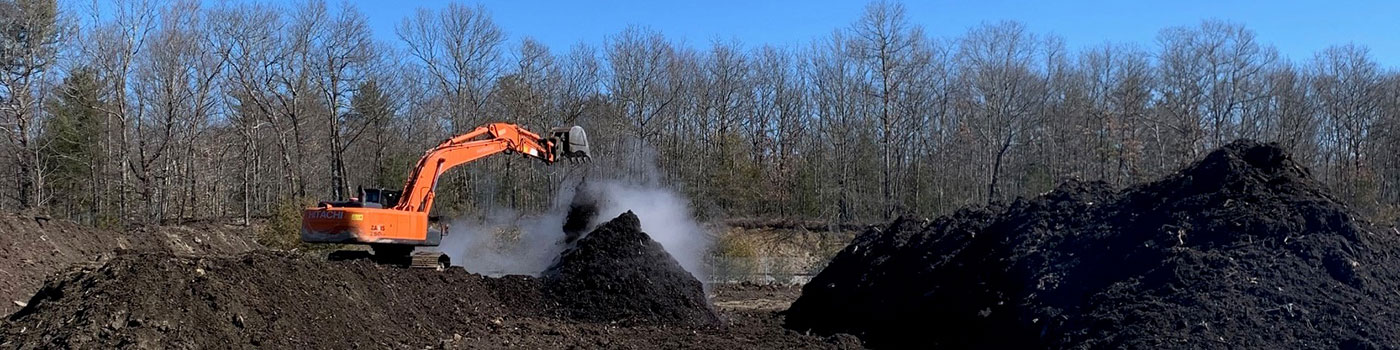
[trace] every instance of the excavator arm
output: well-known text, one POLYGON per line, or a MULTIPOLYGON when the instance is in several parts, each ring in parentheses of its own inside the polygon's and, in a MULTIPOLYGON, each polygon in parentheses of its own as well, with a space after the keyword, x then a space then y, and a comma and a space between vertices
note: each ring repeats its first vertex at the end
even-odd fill
POLYGON ((561 158, 588 159, 586 137, 580 127, 553 129, 549 137, 542 137, 513 124, 503 123, 494 123, 477 128, 471 132, 448 139, 429 151, 420 159, 403 191, 403 198, 394 209, 415 212, 427 212, 431 209, 438 179, 448 169, 492 155, 505 152, 512 152, 539 159, 547 163, 553 163, 561 158))

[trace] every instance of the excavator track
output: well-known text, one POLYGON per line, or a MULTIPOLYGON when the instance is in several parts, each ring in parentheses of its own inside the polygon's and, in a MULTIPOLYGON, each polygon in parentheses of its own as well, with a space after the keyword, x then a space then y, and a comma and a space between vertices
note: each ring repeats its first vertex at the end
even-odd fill
POLYGON ((414 251, 410 257, 410 268, 427 269, 434 269, 438 271, 445 271, 450 265, 450 260, 446 255, 440 252, 424 251, 414 251))
POLYGON ((327 257, 331 261, 369 260, 381 265, 420 269, 433 269, 439 271, 447 270, 451 265, 449 257, 441 252, 424 250, 416 250, 409 246, 376 246, 373 251, 359 250, 346 250, 331 252, 327 257))

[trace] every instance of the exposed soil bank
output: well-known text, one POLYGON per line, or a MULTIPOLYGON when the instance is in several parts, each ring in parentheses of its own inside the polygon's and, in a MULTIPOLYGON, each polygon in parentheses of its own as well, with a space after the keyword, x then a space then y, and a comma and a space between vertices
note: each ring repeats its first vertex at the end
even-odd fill
POLYGON ((43 285, 45 278, 75 264, 91 264, 117 250, 128 249, 167 252, 179 254, 230 255, 261 248, 254 240, 252 230, 246 227, 230 226, 208 222, 193 223, 182 226, 166 226, 138 227, 121 231, 99 229, 64 220, 52 219, 42 216, 2 213, 0 217, 0 315, 7 315, 20 309, 16 302, 22 303, 43 285))

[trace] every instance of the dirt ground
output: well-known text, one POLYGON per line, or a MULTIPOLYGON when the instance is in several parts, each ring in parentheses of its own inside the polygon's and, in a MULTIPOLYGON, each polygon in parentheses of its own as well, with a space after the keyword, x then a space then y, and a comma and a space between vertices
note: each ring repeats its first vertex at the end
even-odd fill
POLYGON ((9 317, 0 333, 0 348, 203 348, 215 343, 236 348, 608 348, 631 349, 682 348, 707 349, 761 348, 859 348, 859 342, 850 336, 825 337, 809 336, 782 328, 777 311, 798 294, 796 289, 750 286, 718 286, 711 290, 721 322, 703 326, 627 325, 605 322, 580 322, 560 313, 536 278, 521 276, 490 278, 456 269, 443 272, 384 267, 365 261, 328 262, 318 257, 285 252, 257 251, 231 257, 180 256, 168 253, 120 253, 102 265, 72 268, 49 282, 27 308, 9 317))
POLYGON ((214 223, 198 223, 180 226, 142 227, 117 231, 98 229, 63 220, 56 220, 41 216, 0 213, 0 314, 8 314, 20 309, 21 305, 41 287, 46 277, 75 264, 90 263, 116 250, 136 249, 186 254, 234 254, 261 248, 253 239, 253 234, 245 228, 214 223))
POLYGON ((749 285, 702 285, 641 230, 637 218, 628 213, 585 234, 571 234, 575 244, 541 277, 520 276, 488 277, 456 269, 441 271, 409 269, 380 265, 367 260, 330 261, 321 253, 266 250, 253 243, 251 231, 207 223, 184 227, 138 228, 122 232, 100 230, 62 221, 16 215, 0 216, 0 228, 13 233, 0 236, 0 267, 9 315, 0 326, 0 348, 97 348, 190 349, 217 346, 233 348, 614 348, 619 349, 862 348, 854 336, 810 336, 783 328, 780 313, 799 294, 796 288, 749 285))
POLYGON ((714 306, 722 312, 735 313, 744 313, 758 315, 765 315, 787 309, 790 305, 801 293, 801 285, 779 284, 734 283, 714 285, 710 292, 710 299, 714 306))
POLYGON ((542 277, 520 276, 487 277, 456 269, 437 271, 392 267, 365 260, 332 261, 312 253, 258 250, 232 255, 193 250, 119 250, 51 275, 21 309, 9 316, 0 330, 0 348, 204 348, 214 344, 238 348, 606 348, 633 349, 678 348, 713 349, 754 348, 860 348, 862 343, 850 336, 813 337, 782 328, 779 313, 797 294, 796 288, 749 285, 716 286, 709 291, 641 230, 637 217, 628 212, 583 236, 542 277))

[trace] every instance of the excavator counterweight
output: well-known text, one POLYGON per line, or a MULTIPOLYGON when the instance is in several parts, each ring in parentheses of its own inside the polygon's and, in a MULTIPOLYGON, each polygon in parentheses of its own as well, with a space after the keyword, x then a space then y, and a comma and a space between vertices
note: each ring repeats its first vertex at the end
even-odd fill
POLYGON ((401 192, 377 190, 361 191, 360 197, 343 202, 323 202, 304 211, 300 236, 304 243, 368 244, 374 250, 372 257, 381 262, 422 267, 444 268, 451 263, 439 252, 415 252, 414 247, 436 247, 448 232, 447 226, 433 225, 429 216, 438 179, 447 169, 499 153, 516 153, 548 163, 554 163, 560 160, 585 161, 590 157, 586 135, 580 126, 553 128, 547 136, 541 136, 513 124, 492 123, 446 140, 426 153, 419 161, 401 192))

